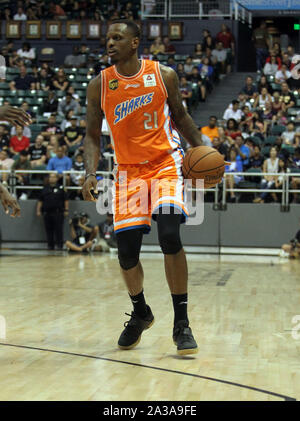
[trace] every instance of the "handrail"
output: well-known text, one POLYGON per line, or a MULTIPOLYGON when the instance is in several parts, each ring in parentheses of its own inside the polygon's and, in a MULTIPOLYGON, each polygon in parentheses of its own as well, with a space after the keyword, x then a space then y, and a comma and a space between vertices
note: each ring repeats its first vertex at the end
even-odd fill
MULTIPOLYGON (((271 193, 281 193, 282 195, 281 201, 283 206, 287 206, 289 203, 289 195, 292 193, 300 193, 300 189, 292 189, 289 185, 289 180, 293 177, 300 178, 300 172, 272 173, 260 172, 224 172, 223 183, 208 189, 201 189, 192 187, 188 190, 197 191, 209 191, 214 192, 214 204, 218 205, 220 201, 223 206, 226 204, 226 198, 227 192, 246 193, 262 193, 266 192, 271 193), (244 188, 237 186, 233 188, 227 188, 225 179, 232 175, 235 176, 241 176, 249 178, 252 177, 260 177, 261 179, 266 176, 283 177, 283 181, 280 188, 264 189, 255 187, 251 188, 244 188), (219 195, 221 189, 222 195, 221 200, 219 200, 219 195)), ((41 189, 44 187, 40 185, 16 185, 16 174, 25 174, 32 175, 57 173, 57 171, 43 170, 4 170, 0 169, 0 174, 9 174, 8 179, 9 184, 8 187, 11 193, 15 194, 18 189, 35 190, 41 189)), ((81 186, 68 186, 66 180, 67 180, 66 176, 72 174, 80 174, 84 175, 85 171, 70 170, 62 172, 63 180, 63 185, 66 190, 77 190, 81 189, 81 186)), ((97 171, 96 174, 105 176, 104 179, 114 174, 113 171, 97 171)))

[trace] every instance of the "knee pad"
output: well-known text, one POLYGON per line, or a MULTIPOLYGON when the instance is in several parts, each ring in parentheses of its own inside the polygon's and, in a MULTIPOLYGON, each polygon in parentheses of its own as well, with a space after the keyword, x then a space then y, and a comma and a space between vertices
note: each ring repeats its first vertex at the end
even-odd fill
POLYGON ((118 256, 120 265, 123 270, 127 270, 131 269, 137 265, 139 261, 139 257, 141 246, 143 234, 142 230, 137 229, 135 230, 130 230, 121 232, 116 235, 118 248, 118 256))
POLYGON ((120 265, 123 270, 127 270, 131 269, 137 265, 139 261, 139 255, 137 254, 136 256, 132 256, 125 253, 123 255, 119 250, 118 256, 120 265))
POLYGON ((164 231, 160 233, 159 238, 160 247, 161 247, 163 254, 174 254, 178 253, 181 249, 182 248, 182 244, 180 238, 179 233, 174 230, 164 230, 164 231))

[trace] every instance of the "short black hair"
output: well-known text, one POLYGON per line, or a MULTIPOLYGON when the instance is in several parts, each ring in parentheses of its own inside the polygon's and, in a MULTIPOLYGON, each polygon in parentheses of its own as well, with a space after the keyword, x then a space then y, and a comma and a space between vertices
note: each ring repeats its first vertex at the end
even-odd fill
POLYGON ((110 26, 114 24, 126 24, 128 29, 130 30, 133 35, 133 37, 137 37, 137 38, 141 39, 141 30, 139 26, 133 21, 126 19, 117 19, 119 20, 115 20, 110 23, 110 26))
POLYGON ((20 156, 26 156, 27 157, 28 156, 28 152, 25 150, 21 150, 20 152, 20 156))
POLYGON ((218 120, 217 116, 213 115, 212 114, 209 118, 209 120, 213 119, 218 120))

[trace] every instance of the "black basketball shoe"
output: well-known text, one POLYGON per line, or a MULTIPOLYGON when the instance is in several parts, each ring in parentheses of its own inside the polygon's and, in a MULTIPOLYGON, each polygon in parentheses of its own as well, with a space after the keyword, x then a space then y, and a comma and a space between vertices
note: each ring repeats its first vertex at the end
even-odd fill
POLYGON ((131 317, 130 320, 124 323, 125 328, 121 334, 118 343, 119 348, 124 350, 128 350, 133 348, 140 342, 141 336, 143 331, 150 328, 154 322, 154 317, 151 310, 147 304, 148 313, 145 319, 140 318, 135 312, 130 313, 132 314, 124 313, 131 317))
POLYGON ((173 340, 175 345, 177 345, 177 354, 182 355, 194 354, 198 352, 197 344, 193 336, 192 331, 187 320, 180 320, 175 324, 173 331, 173 340))

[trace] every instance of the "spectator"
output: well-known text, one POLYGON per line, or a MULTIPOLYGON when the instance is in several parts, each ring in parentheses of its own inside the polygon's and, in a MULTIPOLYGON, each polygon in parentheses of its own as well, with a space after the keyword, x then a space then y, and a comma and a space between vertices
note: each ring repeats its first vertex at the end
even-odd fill
POLYGON ((53 89, 64 91, 68 91, 67 90, 70 85, 70 83, 67 79, 67 77, 62 67, 57 72, 53 79, 53 89))
POLYGON ((235 140, 237 136, 241 136, 242 134, 239 128, 238 122, 233 118, 229 118, 227 121, 225 133, 225 137, 226 136, 229 143, 231 145, 233 144, 233 140, 235 140))
POLYGON ((190 105, 190 101, 192 97, 192 88, 190 84, 185 76, 182 76, 180 79, 179 89, 181 93, 182 98, 184 107, 188 109, 189 109, 190 105))
POLYGON ((181 77, 187 77, 187 76, 184 71, 184 67, 182 63, 178 63, 177 65, 176 72, 179 79, 179 81, 181 77))
POLYGON ((48 93, 48 97, 44 99, 43 103, 40 110, 43 115, 48 115, 51 113, 56 113, 58 108, 58 99, 57 99, 55 91, 51 90, 49 90, 48 93))
POLYGON ((44 139, 43 135, 38 135, 36 138, 35 143, 29 147, 29 158, 32 168, 36 168, 36 167, 45 165, 46 159, 47 150, 45 146, 43 145, 44 139))
POLYGON ((199 100, 203 102, 206 100, 206 89, 207 83, 206 79, 203 79, 200 74, 197 66, 194 66, 192 71, 191 75, 188 76, 188 80, 193 84, 197 84, 199 91, 199 100))
POLYGON ((244 140, 242 136, 241 135, 237 135, 239 136, 236 136, 234 147, 236 152, 236 161, 241 161, 243 170, 249 166, 250 151, 249 147, 244 144, 244 140))
POLYGON ((191 75, 193 70, 194 66, 192 59, 193 58, 189 56, 189 57, 186 58, 184 66, 184 71, 188 78, 191 75))
POLYGON ((61 16, 65 16, 65 12, 63 8, 59 5, 54 3, 56 2, 52 1, 51 1, 49 5, 49 10, 48 15, 47 17, 55 19, 61 17, 61 16))
POLYGON ((288 129, 281 134, 283 141, 283 143, 289 145, 293 145, 296 132, 295 131, 295 127, 293 122, 288 122, 286 129, 288 129))
POLYGON ((73 100, 74 98, 78 103, 80 102, 80 98, 78 94, 76 93, 75 92, 74 86, 71 85, 71 87, 70 85, 67 91, 67 93, 72 95, 73 96, 73 100))
MULTIPOLYGON (((19 156, 19 157, 13 164, 11 168, 14 171, 26 170, 31 170, 31 166, 29 161, 28 158, 28 152, 25 150, 21 150, 19 156)), ((28 173, 16 173, 17 185, 20 186, 28 185, 29 184, 29 180, 30 178, 28 173)), ((18 198, 21 200, 27 200, 28 197, 26 192, 23 190, 19 190, 18 188, 18 198)))
POLYGON ((56 173, 51 173, 49 176, 49 184, 43 188, 37 203, 37 208, 36 213, 38 218, 43 214, 46 231, 48 247, 49 250, 54 250, 56 244, 58 249, 63 249, 63 233, 64 217, 68 216, 69 210, 69 203, 67 195, 62 185, 58 185, 58 177, 56 173))
POLYGON ((56 116, 52 114, 49 118, 48 121, 48 126, 46 126, 42 133, 41 133, 47 141, 50 137, 53 134, 58 135, 60 139, 62 133, 60 128, 56 123, 56 116))
POLYGON ((69 221, 72 241, 66 241, 65 244, 69 252, 70 251, 80 252, 91 249, 93 242, 92 240, 96 237, 97 233, 96 229, 91 225, 89 223, 89 216, 85 213, 80 213, 79 217, 76 215, 69 221))
POLYGON ((80 106, 78 102, 74 99, 72 94, 67 93, 65 98, 60 101, 58 107, 58 114, 62 116, 64 116, 69 110, 73 110, 75 114, 79 114, 80 112, 80 106))
POLYGON ((10 82, 10 89, 14 91, 15 90, 30 90, 30 89, 34 90, 36 87, 36 80, 31 76, 27 74, 27 72, 26 68, 24 65, 20 66, 20 75, 10 82))
POLYGON ((6 128, 5 125, 1 124, 0 124, 0 151, 4 150, 8 150, 10 142, 9 137, 6 132, 6 128))
POLYGON ((218 137, 214 137, 212 141, 212 147, 218 151, 222 156, 223 154, 224 159, 225 159, 227 155, 228 149, 226 145, 227 144, 222 143, 220 138, 218 137))
POLYGON ((262 87, 260 93, 256 98, 254 102, 253 107, 254 109, 258 108, 258 107, 262 109, 265 107, 266 103, 272 103, 272 98, 268 91, 266 87, 262 87))
POLYGON ((73 46, 73 50, 72 54, 66 56, 65 60, 64 61, 64 66, 68 68, 80 68, 85 66, 86 61, 86 57, 84 54, 80 54, 80 52, 78 46, 73 46))
POLYGON ((36 57, 35 51, 28 42, 24 42, 22 46, 22 48, 18 49, 17 52, 18 56, 22 58, 24 61, 25 65, 31 66, 34 61, 35 61, 36 57))
MULTIPOLYGON (((23 127, 19 126, 16 126, 16 135, 11 137, 10 142, 10 152, 12 155, 16 155, 22 151, 24 151, 22 150, 28 151, 29 146, 30 142, 29 138, 24 136, 23 133, 23 127)), ((27 154, 29 152, 26 152, 26 156, 27 154)))
MULTIPOLYGON (((6 171, 10 171, 13 164, 14 164, 14 160, 10 158, 9 157, 8 152, 6 149, 2 149, 0 152, 0 170, 6 171)), ((8 173, 0 173, 0 179, 4 182, 2 183, 7 184, 7 180, 9 175, 8 173)))
POLYGON ((63 171, 70 171, 72 167, 72 161, 69 157, 65 156, 64 149, 60 146, 59 148, 58 146, 56 157, 51 158, 48 163, 47 168, 48 171, 54 171, 58 172, 60 179, 62 176, 63 171))
POLYGON ((239 101, 237 100, 233 100, 232 103, 232 107, 229 106, 225 111, 223 118, 226 121, 231 118, 235 120, 239 123, 241 120, 242 116, 242 112, 240 108, 239 107, 239 101))
POLYGON ((73 110, 69 110, 66 114, 62 122, 61 123, 60 127, 63 132, 65 131, 65 129, 71 126, 71 119, 74 115, 74 111, 73 110))
POLYGON ((265 20, 260 23, 260 27, 254 30, 252 38, 254 42, 254 44, 256 51, 256 61, 257 71, 261 71, 264 65, 265 61, 267 57, 269 44, 269 36, 265 20))
POLYGON ((201 61, 203 57, 204 53, 203 52, 202 45, 201 43, 197 43, 195 46, 193 56, 194 61, 197 60, 201 61))
POLYGON ((209 60, 206 56, 200 64, 199 63, 198 69, 201 76, 206 82, 206 86, 207 86, 209 85, 210 91, 212 87, 212 83, 213 73, 214 71, 212 66, 209 64, 209 60))
POLYGON ((275 61, 278 65, 278 69, 280 69, 282 63, 281 56, 279 56, 276 54, 276 50, 272 49, 269 50, 270 55, 266 58, 266 63, 270 63, 273 56, 275 57, 275 61))
MULTIPOLYGON (((274 188, 279 190, 283 185, 284 179, 284 174, 286 174, 287 170, 287 162, 283 159, 279 159, 279 164, 278 177, 275 178, 275 184, 274 188)), ((274 193, 274 201, 277 202, 278 202, 278 200, 277 193, 274 193)))
POLYGON ((285 105, 285 111, 294 106, 296 102, 294 96, 289 89, 288 83, 284 82, 281 85, 281 100, 285 105))
POLYGON ((288 124, 288 120, 284 111, 278 111, 275 115, 273 111, 272 123, 274 124, 275 123, 280 126, 286 126, 288 124))
POLYGON ((39 90, 48 91, 52 88, 52 84, 51 79, 48 74, 46 69, 45 68, 41 68, 38 75, 36 85, 36 89, 39 90))
POLYGON ((223 47, 223 46, 222 42, 218 42, 216 45, 216 47, 213 51, 212 49, 212 57, 216 59, 217 63, 216 64, 218 73, 220 74, 224 74, 228 73, 226 66, 227 52, 223 47))
POLYGON ((13 50, 10 56, 9 57, 9 67, 16 68, 20 68, 20 66, 24 65, 24 61, 18 56, 17 51, 18 50, 13 50))
POLYGON ((58 139, 56 135, 51 135, 50 138, 49 142, 46 147, 47 147, 47 159, 49 160, 52 158, 57 156, 57 152, 59 147, 59 144, 58 139))
POLYGON ((176 53, 176 49, 175 49, 174 45, 171 44, 169 39, 168 37, 164 37, 163 42, 165 49, 164 54, 170 55, 174 55, 176 53))
POLYGON ((205 126, 201 128, 201 134, 207 136, 211 141, 212 142, 215 137, 219 137, 219 133, 217 125, 217 117, 215 116, 210 116, 209 118, 209 122, 208 126, 205 126))
POLYGON ((171 68, 175 71, 176 71, 177 67, 175 60, 173 56, 170 56, 167 61, 167 66, 171 68))
MULTIPOLYGON (((29 126, 24 126, 23 130, 22 135, 30 139, 29 140, 31 139, 31 130, 29 126)), ((16 135, 17 131, 16 133, 16 127, 14 126, 12 126, 10 133, 10 135, 11 137, 16 135)))
POLYGON ((283 99, 278 91, 275 91, 273 95, 272 102, 272 111, 275 116, 280 111, 285 112, 286 110, 285 103, 284 105, 283 99))
POLYGON ((152 60, 153 58, 153 54, 150 53, 149 47, 145 47, 143 48, 143 52, 140 56, 141 59, 148 60, 152 60))
MULTIPOLYGON (((23 101, 20 107, 23 110, 32 117, 31 118, 31 119, 34 124, 35 121, 35 114, 29 107, 29 103, 27 101, 23 101)), ((24 129, 27 128, 28 128, 28 132, 26 133, 30 133, 30 135, 27 137, 31 137, 31 131, 30 128, 25 126, 24 129)), ((24 134, 25 136, 25 133, 24 134)))
POLYGON ((251 135, 260 137, 263 141, 266 133, 267 126, 266 123, 265 125, 261 116, 257 111, 253 112, 249 126, 249 130, 251 134, 251 135))
POLYGON ((71 126, 65 129, 64 136, 64 140, 68 148, 70 156, 71 155, 73 155, 75 151, 79 146, 83 138, 81 128, 77 126, 77 117, 73 116, 72 118, 71 116, 71 126))
POLYGON ((291 72, 287 69, 287 65, 283 63, 280 69, 280 70, 277 71, 275 75, 275 82, 278 84, 280 84, 287 81, 290 77, 291 79, 291 72))
POLYGON ((244 87, 242 88, 241 93, 245 94, 247 98, 248 99, 252 98, 256 96, 257 89, 254 83, 253 84, 253 79, 251 76, 247 76, 246 79, 246 83, 244 87))
MULTIPOLYGON (((253 155, 250 157, 249 162, 249 168, 262 169, 263 162, 264 160, 262 155, 261 152, 260 146, 256 145, 255 144, 253 155)), ((259 179, 260 181, 260 178, 259 179)))
POLYGON ((231 32, 228 27, 224 24, 221 25, 221 30, 216 36, 216 41, 218 42, 222 42, 224 48, 227 52, 227 60, 229 56, 229 63, 231 62, 231 58, 235 55, 235 45, 234 38, 231 32))
POLYGON ((287 70, 291 71, 293 67, 292 61, 291 60, 288 54, 289 53, 283 53, 282 58, 282 64, 285 64, 287 66, 287 70))
POLYGON ((267 89, 267 90, 271 95, 273 92, 273 90, 271 85, 268 81, 266 76, 264 75, 262 75, 257 85, 257 92, 261 92, 261 90, 263 87, 267 89))
MULTIPOLYGON (((278 173, 279 169, 279 159, 277 156, 277 151, 276 147, 272 147, 270 150, 270 158, 269 158, 264 161, 263 168, 263 172, 266 173, 278 173)), ((276 175, 267 175, 265 176, 264 176, 261 182, 261 189, 269 189, 267 190, 274 188, 275 184, 275 181, 277 177, 276 175)), ((260 197, 254 199, 252 203, 264 203, 265 200, 268 195, 268 191, 261 193, 260 197)), ((272 192, 273 201, 277 201, 277 197, 272 192)))
MULTIPOLYGON (((230 165, 226 165, 225 167, 225 171, 226 173, 230 173, 230 175, 226 176, 225 180, 227 189, 231 190, 235 188, 234 187, 238 185, 241 180, 243 179, 241 175, 236 175, 233 173, 239 172, 243 172, 242 164, 241 161, 236 159, 237 155, 236 153, 236 149, 233 147, 231 147, 229 153, 229 157, 230 165)), ((234 191, 229 191, 230 198, 229 200, 230 202, 234 202, 236 201, 236 197, 234 191)))
POLYGON ((209 35, 211 34, 207 35, 204 39, 202 43, 202 48, 205 52, 208 47, 211 51, 214 50, 215 46, 215 43, 211 35, 209 35))
POLYGON ((268 76, 273 76, 275 77, 277 70, 278 72, 279 66, 276 60, 276 56, 275 55, 271 55, 270 61, 265 63, 263 70, 263 73, 268 76))
POLYGON ((49 65, 47 62, 43 62, 41 65, 41 69, 45 69, 47 73, 48 77, 53 78, 55 76, 55 72, 54 71, 49 65))
POLYGON ((106 220, 95 227, 97 232, 96 241, 92 248, 93 251, 100 251, 105 252, 110 251, 111 247, 113 249, 117 248, 117 245, 116 236, 114 232, 113 216, 111 213, 107 213, 106 220))
POLYGON ((164 54, 165 52, 165 46, 162 42, 161 37, 157 37, 151 45, 150 48, 150 53, 156 56, 156 55, 160 54, 164 54))
POLYGON ((22 7, 18 7, 17 11, 18 12, 14 15, 13 20, 18 21, 26 21, 27 19, 27 17, 22 7))

